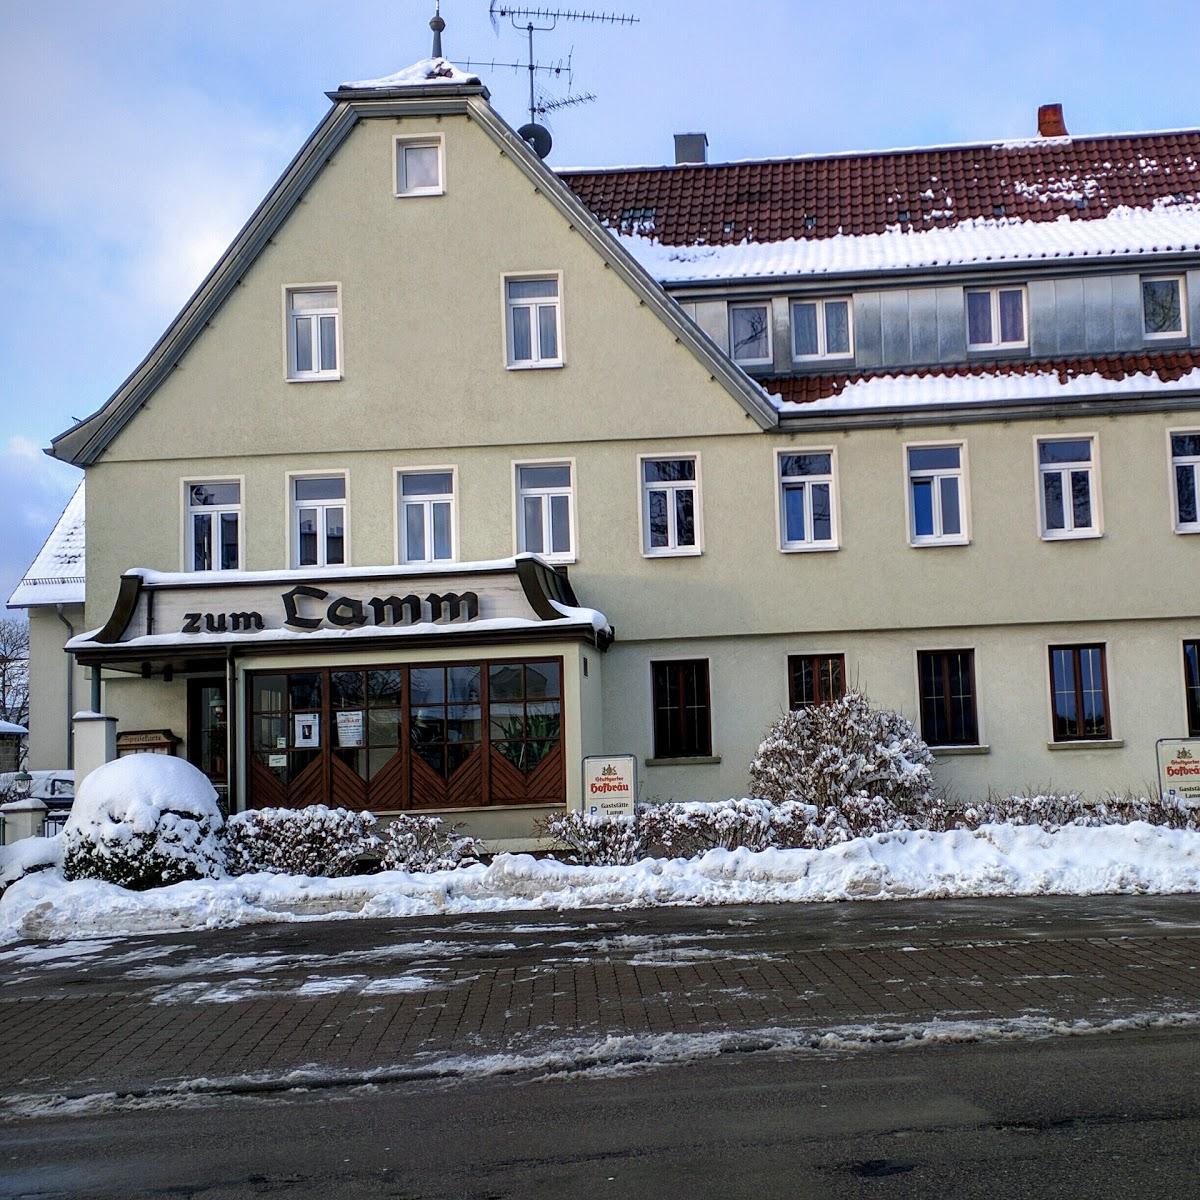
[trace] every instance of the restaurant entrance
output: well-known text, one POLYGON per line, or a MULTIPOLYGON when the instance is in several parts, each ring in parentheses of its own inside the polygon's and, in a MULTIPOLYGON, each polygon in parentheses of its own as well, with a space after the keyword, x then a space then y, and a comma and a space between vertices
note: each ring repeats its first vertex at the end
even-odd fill
POLYGON ((564 803, 566 782, 562 737, 562 661, 556 658, 342 668, 328 667, 247 674, 248 807, 299 807, 316 804, 382 812, 564 803))

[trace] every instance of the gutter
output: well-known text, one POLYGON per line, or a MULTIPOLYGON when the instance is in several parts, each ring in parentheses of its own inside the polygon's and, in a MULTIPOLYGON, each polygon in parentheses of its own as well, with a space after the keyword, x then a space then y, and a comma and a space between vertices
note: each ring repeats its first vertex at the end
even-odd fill
MULTIPOLYGON (((66 693, 67 769, 74 769, 74 738, 73 719, 75 710, 74 697, 74 677, 75 663, 72 655, 66 654, 66 693)), ((63 604, 59 603, 54 606, 57 617, 68 630, 68 640, 75 637, 75 629, 65 615, 63 604)))

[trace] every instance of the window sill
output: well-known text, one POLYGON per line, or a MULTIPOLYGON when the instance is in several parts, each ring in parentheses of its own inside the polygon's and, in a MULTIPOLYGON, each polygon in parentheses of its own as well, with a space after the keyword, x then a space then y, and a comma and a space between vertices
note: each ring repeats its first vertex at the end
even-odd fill
POLYGON ((917 541, 909 540, 910 548, 919 549, 969 546, 971 542, 969 538, 955 538, 953 539, 925 540, 917 541))
POLYGON ((643 550, 642 557, 649 559, 667 559, 700 557, 704 551, 698 548, 643 550))
POLYGON ((836 552, 841 549, 841 545, 830 543, 828 544, 796 545, 785 545, 780 547, 780 552, 785 554, 808 553, 821 553, 836 552))
POLYGON ((722 761, 721 755, 715 756, 700 756, 665 758, 647 758, 643 761, 646 767, 714 765, 719 765, 722 761))
POLYGON ((851 364, 854 359, 854 350, 849 351, 851 352, 826 355, 811 355, 798 357, 794 356, 792 360, 793 365, 797 367, 814 367, 829 363, 843 365, 851 364))
POLYGON ((1183 536, 1200 534, 1200 525, 1192 525, 1190 526, 1178 527, 1173 530, 1175 534, 1183 536))
POLYGON ((1094 740, 1077 740, 1056 742, 1052 741, 1047 743, 1047 749, 1053 751, 1082 751, 1098 749, 1114 749, 1123 748, 1125 744, 1124 739, 1096 739, 1094 740))
POLYGON ((565 365, 565 361, 552 361, 548 362, 515 363, 511 362, 506 363, 506 369, 512 371, 529 371, 562 369, 565 365))
POLYGON ((286 382, 291 383, 303 383, 334 382, 342 380, 343 376, 340 372, 329 374, 300 375, 286 376, 286 382))
POLYGON ((942 757, 986 755, 990 753, 990 745, 984 744, 970 745, 930 746, 929 748, 935 759, 942 757))
POLYGON ((1010 357, 1017 357, 1028 355, 1030 347, 1028 341, 1020 343, 1006 343, 972 344, 968 343, 967 348, 968 355, 982 356, 995 355, 1010 357))
POLYGON ((1081 531, 1066 533, 1051 533, 1041 532, 1040 539, 1044 542, 1050 543, 1089 540, 1095 540, 1103 537, 1102 531, 1081 531))
POLYGON ((395 198, 405 199, 410 198, 433 197, 441 196, 445 195, 445 188, 438 188, 436 189, 427 189, 393 193, 395 198))

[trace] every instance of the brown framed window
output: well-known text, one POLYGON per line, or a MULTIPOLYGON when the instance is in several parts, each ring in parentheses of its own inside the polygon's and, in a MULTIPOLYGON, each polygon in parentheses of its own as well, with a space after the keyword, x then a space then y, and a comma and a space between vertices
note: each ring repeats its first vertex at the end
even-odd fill
POLYGON ((1111 738, 1105 647, 1101 644, 1050 646, 1049 662, 1053 720, 1054 741, 1105 740, 1111 738))
POLYGON ((674 660, 652 662, 652 696, 654 731, 654 757, 659 758, 710 757, 712 752, 709 674, 708 660, 674 660))
POLYGON ((1188 726, 1188 736, 1200 737, 1200 640, 1188 640, 1183 643, 1185 676, 1185 686, 1188 726))
POLYGON ((820 704, 828 704, 841 698, 845 692, 845 656, 840 655, 788 655, 789 708, 795 709, 820 704))
POLYGON ((922 737, 930 746, 967 745, 979 744, 973 651, 969 650, 918 651, 918 667, 922 737))

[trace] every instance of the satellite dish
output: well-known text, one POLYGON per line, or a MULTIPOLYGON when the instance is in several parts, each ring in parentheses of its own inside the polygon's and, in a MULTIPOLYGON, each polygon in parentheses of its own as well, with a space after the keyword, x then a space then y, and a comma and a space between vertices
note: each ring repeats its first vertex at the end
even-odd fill
POLYGON ((517 132, 520 137, 527 142, 540 159, 545 159, 549 153, 553 144, 550 132, 544 126, 531 122, 520 127, 517 132))

